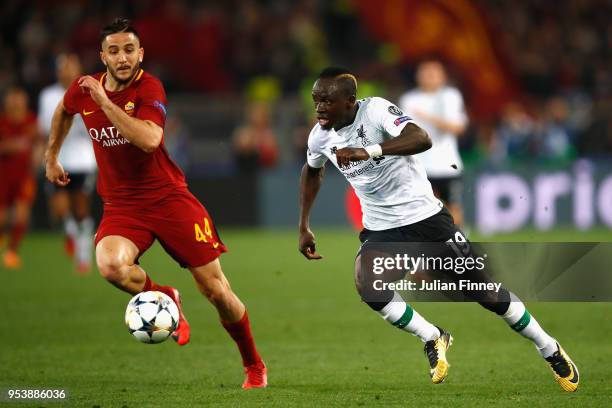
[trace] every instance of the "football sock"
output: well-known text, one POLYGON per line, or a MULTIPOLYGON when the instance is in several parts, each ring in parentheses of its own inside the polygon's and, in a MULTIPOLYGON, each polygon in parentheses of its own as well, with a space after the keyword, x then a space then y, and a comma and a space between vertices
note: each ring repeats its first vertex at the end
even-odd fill
POLYGON ((20 243, 27 230, 27 227, 25 223, 15 223, 12 228, 10 233, 10 237, 8 245, 8 249, 17 252, 20 243))
POLYGON ((144 286, 142 290, 143 292, 150 291, 159 291, 168 295, 172 297, 171 287, 169 286, 165 286, 159 285, 151 280, 149 276, 145 272, 145 277, 146 275, 144 286))
POLYGON ((236 343, 239 349, 244 367, 259 363, 261 362, 261 358, 256 349, 252 334, 247 311, 245 310, 244 316, 239 321, 231 323, 225 321, 221 321, 223 326, 236 343))
POLYGON ((92 236, 93 232, 94 223, 92 218, 89 217, 82 220, 79 224, 80 228, 79 229, 78 237, 76 241, 76 252, 78 262, 91 263, 91 255, 93 240, 92 236))
POLYGON ((502 317, 511 328, 523 336, 531 340, 537 348, 539 353, 545 358, 551 356, 557 349, 556 341, 544 331, 536 320, 530 314, 526 309, 523 303, 513 295, 513 300, 510 304, 507 311, 502 317))
POLYGON ((384 307, 378 312, 383 318, 397 328, 407 331, 418 337, 424 342, 437 339, 441 334, 437 327, 427 321, 407 303, 403 299, 397 292, 394 292, 393 299, 384 307))
POLYGON ((74 218, 73 217, 69 215, 69 216, 65 218, 64 225, 64 231, 67 237, 71 239, 76 241, 78 234, 78 225, 74 218))
POLYGON ((142 290, 143 292, 148 291, 158 291, 163 293, 174 299, 173 287, 160 285, 152 281, 149 276, 145 272, 145 281, 144 286, 142 290))

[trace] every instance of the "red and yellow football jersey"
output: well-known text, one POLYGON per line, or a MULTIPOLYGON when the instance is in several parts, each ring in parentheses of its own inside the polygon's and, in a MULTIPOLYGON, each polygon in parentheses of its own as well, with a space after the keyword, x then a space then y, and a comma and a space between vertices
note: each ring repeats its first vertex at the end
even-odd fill
MULTIPOLYGON (((78 78, 66 92, 63 102, 66 112, 72 115, 80 113, 92 140, 99 171, 97 190, 106 205, 118 205, 149 206, 174 190, 186 191, 186 184, 184 175, 180 169, 171 159, 165 147, 163 138, 159 147, 153 153, 147 153, 132 144, 123 137, 88 93, 78 86, 78 78)), ((116 92, 106 91, 110 100, 131 116, 143 120, 149 120, 163 128, 165 124, 167 100, 163 86, 159 80, 141 69, 136 75, 135 79, 126 89, 116 92)), ((99 73, 92 76, 103 84, 107 73, 99 73)))

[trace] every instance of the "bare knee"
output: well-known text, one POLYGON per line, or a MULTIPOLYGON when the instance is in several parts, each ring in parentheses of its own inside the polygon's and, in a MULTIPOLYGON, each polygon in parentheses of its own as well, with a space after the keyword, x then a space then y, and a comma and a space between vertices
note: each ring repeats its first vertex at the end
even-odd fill
POLYGON ((200 282, 199 281, 200 290, 209 301, 214 305, 220 305, 226 303, 230 293, 232 292, 227 281, 221 277, 215 276, 209 276, 200 282))
POLYGON ((121 282, 126 279, 129 271, 129 267, 133 265, 135 256, 134 257, 130 248, 126 248, 114 241, 106 238, 99 242, 96 248, 96 261, 99 272, 107 281, 115 283, 121 282))
POLYGON ((75 194, 73 201, 73 210, 74 216, 76 220, 81 221, 88 217, 89 217, 89 200, 88 196, 81 192, 75 194))
POLYGON ((70 211, 70 205, 68 195, 65 191, 61 191, 55 193, 52 197, 50 202, 51 212, 53 216, 58 219, 62 220, 67 217, 70 211))
POLYGON ((189 268, 195 280, 200 291, 212 304, 218 311, 221 320, 228 322, 235 322, 239 320, 244 316, 245 308, 241 301, 233 292, 228 281, 222 271, 219 260, 216 259, 203 266, 189 268))
POLYGON ((96 258, 98 269, 102 277, 111 282, 117 282, 122 281, 126 274, 125 270, 128 265, 122 260, 118 257, 106 254, 107 255, 98 256, 97 254, 96 258))
POLYGON ((190 268, 200 291, 213 305, 222 307, 231 302, 232 292, 229 283, 222 272, 220 264, 218 260, 216 260, 202 267, 190 268))

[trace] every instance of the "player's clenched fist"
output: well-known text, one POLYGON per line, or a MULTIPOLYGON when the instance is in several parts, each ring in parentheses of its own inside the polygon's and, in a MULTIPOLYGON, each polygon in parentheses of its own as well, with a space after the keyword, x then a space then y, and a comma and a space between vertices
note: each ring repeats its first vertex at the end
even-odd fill
POLYGON ((302 254, 309 260, 316 259, 321 259, 324 257, 316 252, 314 234, 310 230, 300 231, 299 244, 299 249, 302 254))
POLYGON ((91 76, 87 75, 82 77, 78 80, 78 84, 84 91, 89 93, 93 100, 100 106, 109 100, 103 87, 102 84, 91 76))
POLYGON ((336 150, 336 156, 337 162, 340 167, 344 167, 349 165, 350 161, 357 161, 366 160, 370 157, 368 153, 365 149, 361 148, 354 148, 347 147, 336 150))
POLYGON ((56 160, 46 161, 46 178, 51 182, 57 185, 61 186, 65 186, 71 181, 68 177, 68 173, 64 171, 62 165, 56 160))

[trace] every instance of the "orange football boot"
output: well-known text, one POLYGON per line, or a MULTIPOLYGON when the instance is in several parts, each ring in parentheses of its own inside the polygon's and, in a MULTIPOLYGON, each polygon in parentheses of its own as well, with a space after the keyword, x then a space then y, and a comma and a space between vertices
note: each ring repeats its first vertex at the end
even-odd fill
POLYGON ((171 287, 167 287, 170 289, 165 293, 173 299, 177 306, 179 313, 179 321, 177 329, 171 335, 174 340, 181 346, 186 345, 190 340, 190 326, 183 313, 181 299, 179 291, 175 288, 171 287))
POLYGON ((245 390, 253 388, 263 388, 267 387, 267 369, 263 361, 245 367, 244 370, 246 374, 246 378, 241 388, 245 390))

